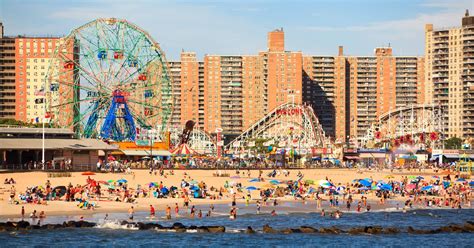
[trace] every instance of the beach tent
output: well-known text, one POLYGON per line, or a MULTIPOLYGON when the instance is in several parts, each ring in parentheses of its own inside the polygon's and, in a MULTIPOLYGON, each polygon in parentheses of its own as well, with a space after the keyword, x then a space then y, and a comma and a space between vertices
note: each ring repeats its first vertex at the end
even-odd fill
POLYGON ((197 152, 191 148, 186 144, 181 144, 174 148, 175 149, 171 150, 171 154, 174 155, 192 155, 197 154, 197 152))

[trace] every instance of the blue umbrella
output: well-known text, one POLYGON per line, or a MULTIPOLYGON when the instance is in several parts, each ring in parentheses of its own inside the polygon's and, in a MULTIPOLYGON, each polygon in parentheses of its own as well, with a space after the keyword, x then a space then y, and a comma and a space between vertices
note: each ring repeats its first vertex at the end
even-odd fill
POLYGON ((116 181, 119 183, 127 183, 127 180, 125 179, 120 179, 116 181))
POLYGON ((417 176, 416 179, 421 180, 423 180, 425 178, 421 176, 417 176))
POLYGON ((371 182, 374 181, 370 178, 365 178, 364 180, 371 182))
POLYGON ((467 181, 463 178, 459 178, 455 181, 458 182, 465 182, 467 181))
POLYGON ((389 184, 382 184, 380 188, 381 190, 390 191, 393 189, 391 185, 389 184))
POLYGON ((366 187, 363 187, 359 188, 359 190, 369 190, 371 188, 366 187))
POLYGON ((161 189, 161 192, 164 194, 170 193, 169 192, 168 188, 165 187, 161 189))
POLYGON ((420 189, 423 191, 428 191, 432 189, 434 187, 431 185, 427 185, 429 186, 425 186, 420 189))
POLYGON ((474 181, 472 181, 470 182, 469 183, 470 186, 474 186, 474 181))
POLYGON ((257 182, 261 181, 257 178, 256 178, 249 180, 249 182, 257 182))
POLYGON ((443 181, 443 186, 445 189, 449 187, 450 186, 450 182, 448 181, 443 181))
POLYGON ((280 184, 281 183, 277 180, 271 180, 270 183, 276 185, 276 184, 280 184))
POLYGON ((365 179, 361 180, 360 179, 359 183, 364 186, 366 187, 370 187, 371 186, 371 182, 370 182, 365 179))
POLYGON ((199 190, 199 187, 198 187, 194 185, 192 185, 189 189, 193 191, 195 190, 199 190))
POLYGON ((253 186, 250 186, 245 189, 249 191, 257 190, 257 188, 253 186))

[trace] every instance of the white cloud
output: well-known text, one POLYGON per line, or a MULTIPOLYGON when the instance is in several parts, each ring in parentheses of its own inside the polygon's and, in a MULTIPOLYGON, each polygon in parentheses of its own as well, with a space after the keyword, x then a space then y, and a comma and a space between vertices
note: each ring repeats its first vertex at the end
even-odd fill
POLYGON ((395 20, 380 22, 376 22, 370 23, 366 25, 361 25, 340 27, 320 26, 314 26, 304 27, 302 28, 310 31, 327 32, 356 32, 379 31, 390 31, 388 32, 401 31, 409 32, 414 31, 419 31, 424 29, 425 24, 431 23, 435 26, 441 27, 450 26, 460 26, 460 19, 463 13, 459 13, 458 11, 450 11, 448 12, 442 12, 434 14, 420 14, 414 18, 395 20))

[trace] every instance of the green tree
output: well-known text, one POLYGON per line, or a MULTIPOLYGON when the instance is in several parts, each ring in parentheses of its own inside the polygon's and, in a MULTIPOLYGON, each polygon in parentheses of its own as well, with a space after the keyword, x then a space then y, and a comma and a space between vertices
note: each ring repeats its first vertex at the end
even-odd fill
POLYGON ((455 137, 450 137, 452 138, 447 139, 444 141, 444 145, 446 149, 461 149, 462 147, 463 140, 459 138, 455 137))

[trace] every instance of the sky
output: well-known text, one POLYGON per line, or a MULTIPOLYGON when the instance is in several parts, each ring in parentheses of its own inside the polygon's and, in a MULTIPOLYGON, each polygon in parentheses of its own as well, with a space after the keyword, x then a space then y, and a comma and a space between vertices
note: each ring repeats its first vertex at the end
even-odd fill
POLYGON ((235 55, 251 55, 267 49, 266 36, 268 31, 282 27, 285 32, 285 49, 292 51, 300 51, 309 55, 336 55, 338 46, 343 44, 345 55, 372 55, 375 47, 392 45, 395 55, 424 55, 424 25, 431 22, 436 27, 459 26, 466 8, 474 15, 474 0, 315 0, 311 1, 295 0, 216 0, 212 1, 186 0, 165 1, 157 0, 105 0, 101 1, 79 0, 0 0, 0 20, 4 23, 5 35, 51 35, 56 36, 67 35, 74 29, 97 18, 115 17, 128 20, 150 33, 164 51, 168 60, 177 60, 182 50, 196 52, 200 59, 206 54, 235 55))

